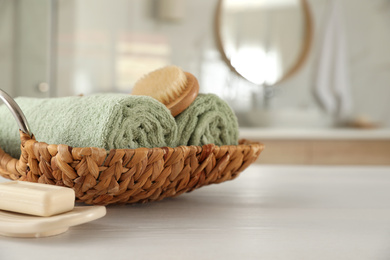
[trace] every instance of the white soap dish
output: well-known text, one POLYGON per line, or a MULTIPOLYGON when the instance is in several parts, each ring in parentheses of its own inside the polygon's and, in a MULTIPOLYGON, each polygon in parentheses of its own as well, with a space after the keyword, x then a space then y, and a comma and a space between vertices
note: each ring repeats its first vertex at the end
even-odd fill
POLYGON ((43 217, 23 214, 0 210, 0 235, 12 237, 45 237, 58 235, 67 231, 69 227, 78 225, 98 219, 106 215, 106 208, 103 206, 76 206, 73 210, 60 214, 48 217, 43 217))

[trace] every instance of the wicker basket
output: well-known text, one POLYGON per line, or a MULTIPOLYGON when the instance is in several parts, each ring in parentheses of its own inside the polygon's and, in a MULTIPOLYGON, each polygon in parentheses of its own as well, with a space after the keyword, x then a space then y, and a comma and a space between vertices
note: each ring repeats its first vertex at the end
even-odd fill
POLYGON ((216 146, 212 144, 201 146, 182 146, 174 148, 166 147, 157 148, 117 149, 107 150, 93 147, 75 148, 63 144, 55 145, 36 141, 30 131, 24 116, 15 102, 7 94, 0 90, 0 97, 11 110, 18 122, 20 130, 21 146, 21 155, 18 161, 0 149, 0 175, 8 179, 43 183, 64 186, 73 188, 76 194, 77 201, 89 204, 104 205, 116 203, 132 203, 156 201, 168 197, 173 197, 193 190, 202 186, 234 179, 247 167, 257 159, 263 149, 263 144, 242 140, 239 145, 216 146))

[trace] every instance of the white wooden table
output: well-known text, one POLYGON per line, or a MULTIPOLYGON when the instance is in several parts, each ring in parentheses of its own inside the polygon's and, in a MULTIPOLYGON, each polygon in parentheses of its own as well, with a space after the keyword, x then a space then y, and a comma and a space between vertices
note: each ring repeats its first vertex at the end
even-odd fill
POLYGON ((160 202, 140 205, 116 206, 108 207, 107 216, 94 222, 72 228, 65 234, 53 237, 36 239, 25 239, 0 237, 0 259, 57 259, 103 259, 107 260, 128 259, 269 259, 273 260, 286 259, 312 260, 324 259, 328 260, 341 259, 390 259, 390 167, 320 167, 298 166, 263 166, 253 165, 245 171, 236 180, 206 187, 173 199, 166 199, 160 202))

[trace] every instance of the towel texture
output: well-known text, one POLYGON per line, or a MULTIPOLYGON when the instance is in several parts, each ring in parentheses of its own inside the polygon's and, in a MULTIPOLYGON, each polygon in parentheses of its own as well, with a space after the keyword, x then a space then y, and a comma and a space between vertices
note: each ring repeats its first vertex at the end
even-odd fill
MULTIPOLYGON (((78 97, 51 98, 43 99, 21 97, 15 100, 23 111, 30 125, 31 130, 37 141, 45 142, 51 144, 65 144, 75 147, 98 147, 107 149, 122 148, 155 147, 172 146, 176 145, 177 131, 177 125, 169 110, 161 103, 149 97, 143 96, 133 96, 125 94, 97 94, 92 96, 78 97)), ((17 158, 20 154, 20 142, 17 124, 6 107, 3 104, 0 108, 0 147, 12 156, 17 158)))
POLYGON ((211 143, 218 145, 238 145, 238 124, 237 119, 234 113, 227 103, 214 94, 199 94, 195 100, 186 110, 176 117, 176 121, 178 128, 179 135, 177 145, 203 145, 211 143))

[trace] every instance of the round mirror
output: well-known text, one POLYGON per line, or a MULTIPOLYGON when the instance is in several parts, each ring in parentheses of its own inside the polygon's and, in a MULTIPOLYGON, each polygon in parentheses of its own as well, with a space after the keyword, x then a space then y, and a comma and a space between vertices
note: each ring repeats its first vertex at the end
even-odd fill
POLYGON ((216 18, 217 40, 218 45, 224 59, 232 70, 249 81, 257 85, 266 86, 271 86, 287 78, 296 72, 303 63, 308 53, 310 47, 312 35, 312 26, 311 17, 308 4, 305 0, 219 0, 216 18))

